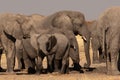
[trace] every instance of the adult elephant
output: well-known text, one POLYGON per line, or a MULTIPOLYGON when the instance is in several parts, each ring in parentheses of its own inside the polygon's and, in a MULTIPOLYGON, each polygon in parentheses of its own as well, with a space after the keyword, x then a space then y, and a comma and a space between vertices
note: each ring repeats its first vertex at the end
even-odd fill
POLYGON ((102 42, 101 38, 97 35, 97 31, 96 30, 98 26, 97 25, 97 20, 92 20, 94 21, 87 21, 87 25, 90 32, 91 40, 91 45, 93 53, 93 63, 96 63, 105 62, 105 56, 102 52, 102 42))
POLYGON ((117 65, 120 65, 116 63, 118 62, 119 57, 119 53, 120 47, 119 48, 120 42, 120 31, 119 33, 120 29, 120 25, 119 27, 120 23, 119 24, 120 20, 120 17, 119 19, 120 13, 120 7, 112 7, 108 9, 100 15, 99 19, 98 17, 97 26, 98 26, 97 29, 98 34, 96 35, 99 35, 102 40, 103 44, 103 51, 106 55, 106 62, 107 74, 110 74, 115 75, 120 74, 120 71, 119 73, 117 65), (102 34, 99 34, 100 33, 102 34))
MULTIPOLYGON (((26 60, 26 55, 25 54, 27 53, 24 49, 22 42, 22 40, 17 40, 16 43, 15 47, 16 45, 16 55, 18 63, 18 69, 20 70, 26 68, 28 68, 28 66, 29 64, 27 63, 31 63, 28 59, 27 61, 29 61, 25 64, 24 62, 24 58, 23 60, 24 57, 26 60), (26 64, 27 64, 28 64, 27 66, 26 64)), ((29 18, 29 20, 23 23, 28 25, 31 26, 35 26, 39 24, 41 22, 42 18, 46 17, 45 16, 38 14, 31 14, 33 15, 25 16, 29 18)), ((26 32, 30 30, 28 28, 26 32)), ((24 35, 24 39, 25 37, 26 36, 28 35, 24 35)), ((26 27, 25 25, 24 27, 26 27)), ((24 29, 24 28, 23 27, 23 29, 24 29)), ((31 65, 32 64, 30 64, 30 65, 31 65)))
MULTIPOLYGON (((15 43, 17 39, 20 40, 21 40, 28 35, 24 35, 23 31, 24 27, 23 29, 22 24, 28 22, 26 23, 31 22, 32 19, 30 19, 32 18, 24 15, 18 14, 6 13, 8 14, 1 14, 0 17, 0 32, 1 36, 0 34, 1 39, 0 37, 3 46, 5 50, 7 61, 7 72, 13 72, 15 63, 15 54, 16 50, 15 43)), ((34 20, 35 22, 35 19, 34 20)))
MULTIPOLYGON (((71 54, 70 52, 70 57, 72 58, 74 65, 74 69, 80 70, 81 66, 79 64, 79 53, 77 39, 76 41, 75 35, 77 35, 84 36, 82 37, 84 41, 85 51, 87 62, 84 66, 87 67, 89 67, 91 63, 89 62, 91 62, 90 59, 89 51, 90 37, 89 31, 86 24, 84 15, 82 13, 75 11, 60 11, 58 12, 57 12, 48 16, 41 20, 41 21, 36 27, 34 30, 37 33, 41 34, 45 32, 47 32, 45 31, 53 28, 60 29, 62 32, 63 33, 69 38, 71 45, 74 45, 72 46, 71 46, 70 50, 71 54)), ((27 35, 31 34, 29 33, 31 32, 27 32, 28 29, 30 29, 30 26, 30 25, 25 24, 24 26, 26 26, 26 30, 23 32, 27 35)), ((33 29, 31 28, 31 29, 32 31, 33 29)), ((31 26, 32 27, 33 27, 35 26, 31 26)))
MULTIPOLYGON (((10 55, 7 57, 9 57, 7 61, 8 61, 8 66, 12 66, 11 68, 9 67, 7 68, 9 72, 12 72, 13 71, 13 67, 14 63, 14 58, 10 58, 15 56, 14 55, 14 54, 11 55, 11 53, 16 53, 13 51, 15 51, 14 49, 14 43, 16 39, 27 38, 31 37, 30 36, 30 33, 29 33, 31 30, 34 31, 30 28, 33 27, 36 34, 37 33, 44 33, 45 30, 45 33, 47 29, 50 30, 48 29, 54 28, 61 29, 64 34, 69 38, 71 45, 75 45, 73 46, 71 46, 70 53, 71 51, 70 55, 73 61, 75 69, 76 69, 80 70, 81 66, 80 68, 79 62, 80 58, 79 60, 79 53, 77 41, 75 37, 75 35, 79 34, 79 35, 83 36, 85 48, 85 52, 87 61, 87 64, 85 64, 85 67, 89 67, 90 65, 90 57, 89 52, 90 36, 89 31, 87 27, 85 22, 85 18, 83 14, 79 12, 75 11, 61 11, 57 12, 51 15, 44 18, 41 18, 43 19, 39 22, 40 23, 36 25, 31 24, 35 21, 33 19, 30 23, 29 20, 30 18, 27 17, 27 19, 24 15, 24 17, 19 15, 19 19, 21 20, 15 19, 15 20, 12 18, 9 19, 13 19, 14 23, 15 21, 15 26, 13 27, 13 24, 9 25, 9 27, 8 26, 7 24, 7 28, 8 27, 6 31, 6 27, 4 30, 3 28, 4 33, 6 33, 10 35, 11 35, 10 37, 9 36, 6 38, 6 36, 7 35, 3 36, 7 40, 11 41, 11 45, 9 44, 11 46, 6 46, 11 49, 6 50, 10 52, 10 55), (10 38, 11 38, 11 37, 12 35, 12 38, 11 40, 7 39, 10 38), (9 29, 13 32, 11 32, 10 34, 9 29), (10 25, 11 27, 13 28, 11 28, 10 29, 10 25), (13 47, 13 48, 11 48, 9 47, 13 47), (11 29, 14 29, 12 30, 11 30, 11 29), (12 61, 11 59, 12 59, 13 59, 12 61)), ((6 16, 6 21, 9 22, 8 16, 7 18, 6 16)), ((9 41, 2 40, 6 45, 6 41, 7 42, 9 41)), ((4 24, 3 26, 5 26, 4 24)), ((4 47, 6 47, 5 45, 4 47)))

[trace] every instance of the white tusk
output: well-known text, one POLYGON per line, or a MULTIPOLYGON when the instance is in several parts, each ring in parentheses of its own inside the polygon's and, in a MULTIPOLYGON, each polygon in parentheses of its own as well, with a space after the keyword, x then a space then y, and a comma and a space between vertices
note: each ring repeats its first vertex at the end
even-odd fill
POLYGON ((84 37, 86 36, 82 36, 82 38, 85 42, 86 41, 88 40, 84 37))

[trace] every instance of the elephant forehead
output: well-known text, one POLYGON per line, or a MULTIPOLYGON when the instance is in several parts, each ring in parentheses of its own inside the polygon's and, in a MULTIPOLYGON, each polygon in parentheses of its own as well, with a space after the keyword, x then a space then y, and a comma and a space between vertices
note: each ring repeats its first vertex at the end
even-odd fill
POLYGON ((79 24, 83 23, 83 19, 77 18, 75 18, 74 21, 74 23, 79 24))

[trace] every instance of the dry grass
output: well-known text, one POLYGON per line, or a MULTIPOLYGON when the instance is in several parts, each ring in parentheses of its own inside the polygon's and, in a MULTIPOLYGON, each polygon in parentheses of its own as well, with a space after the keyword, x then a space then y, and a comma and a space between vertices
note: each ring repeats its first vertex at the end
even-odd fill
MULTIPOLYGON (((80 74, 79 72, 73 71, 68 74, 64 74, 64 75, 54 73, 50 74, 51 73, 38 75, 33 74, 35 75, 29 75, 24 72, 17 73, 20 75, 2 75, 4 74, 0 73, 1 78, 0 76, 0 80, 120 80, 120 76, 119 75, 115 76, 106 75, 105 63, 100 63, 102 64, 92 64, 91 67, 95 67, 98 69, 96 69, 92 72, 86 72, 86 70, 84 74, 80 74)), ((85 59, 84 52, 83 43, 80 37, 77 37, 79 43, 80 53, 80 64, 83 66, 86 61, 85 59)), ((6 68, 6 59, 4 54, 2 57, 2 67, 5 68, 6 68)), ((44 67, 46 67, 46 60, 44 60, 44 67)), ((91 56, 92 58, 92 50, 90 50, 91 56)), ((70 64, 71 66, 72 62, 70 59, 70 64)), ((14 67, 17 68, 17 67, 18 66, 14 67)))

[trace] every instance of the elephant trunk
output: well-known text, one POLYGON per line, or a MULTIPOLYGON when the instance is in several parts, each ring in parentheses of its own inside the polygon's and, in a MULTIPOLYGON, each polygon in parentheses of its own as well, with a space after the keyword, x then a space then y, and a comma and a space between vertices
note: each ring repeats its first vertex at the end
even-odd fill
POLYGON ((85 35, 86 40, 83 39, 84 43, 84 48, 86 59, 86 63, 84 65, 85 68, 87 68, 91 65, 90 52, 89 54, 90 42, 90 35, 89 33, 86 37, 85 35))
POLYGON ((103 28, 103 37, 102 48, 102 52, 104 56, 106 54, 106 50, 105 52, 106 48, 106 43, 105 45, 106 39, 105 30, 103 28))

